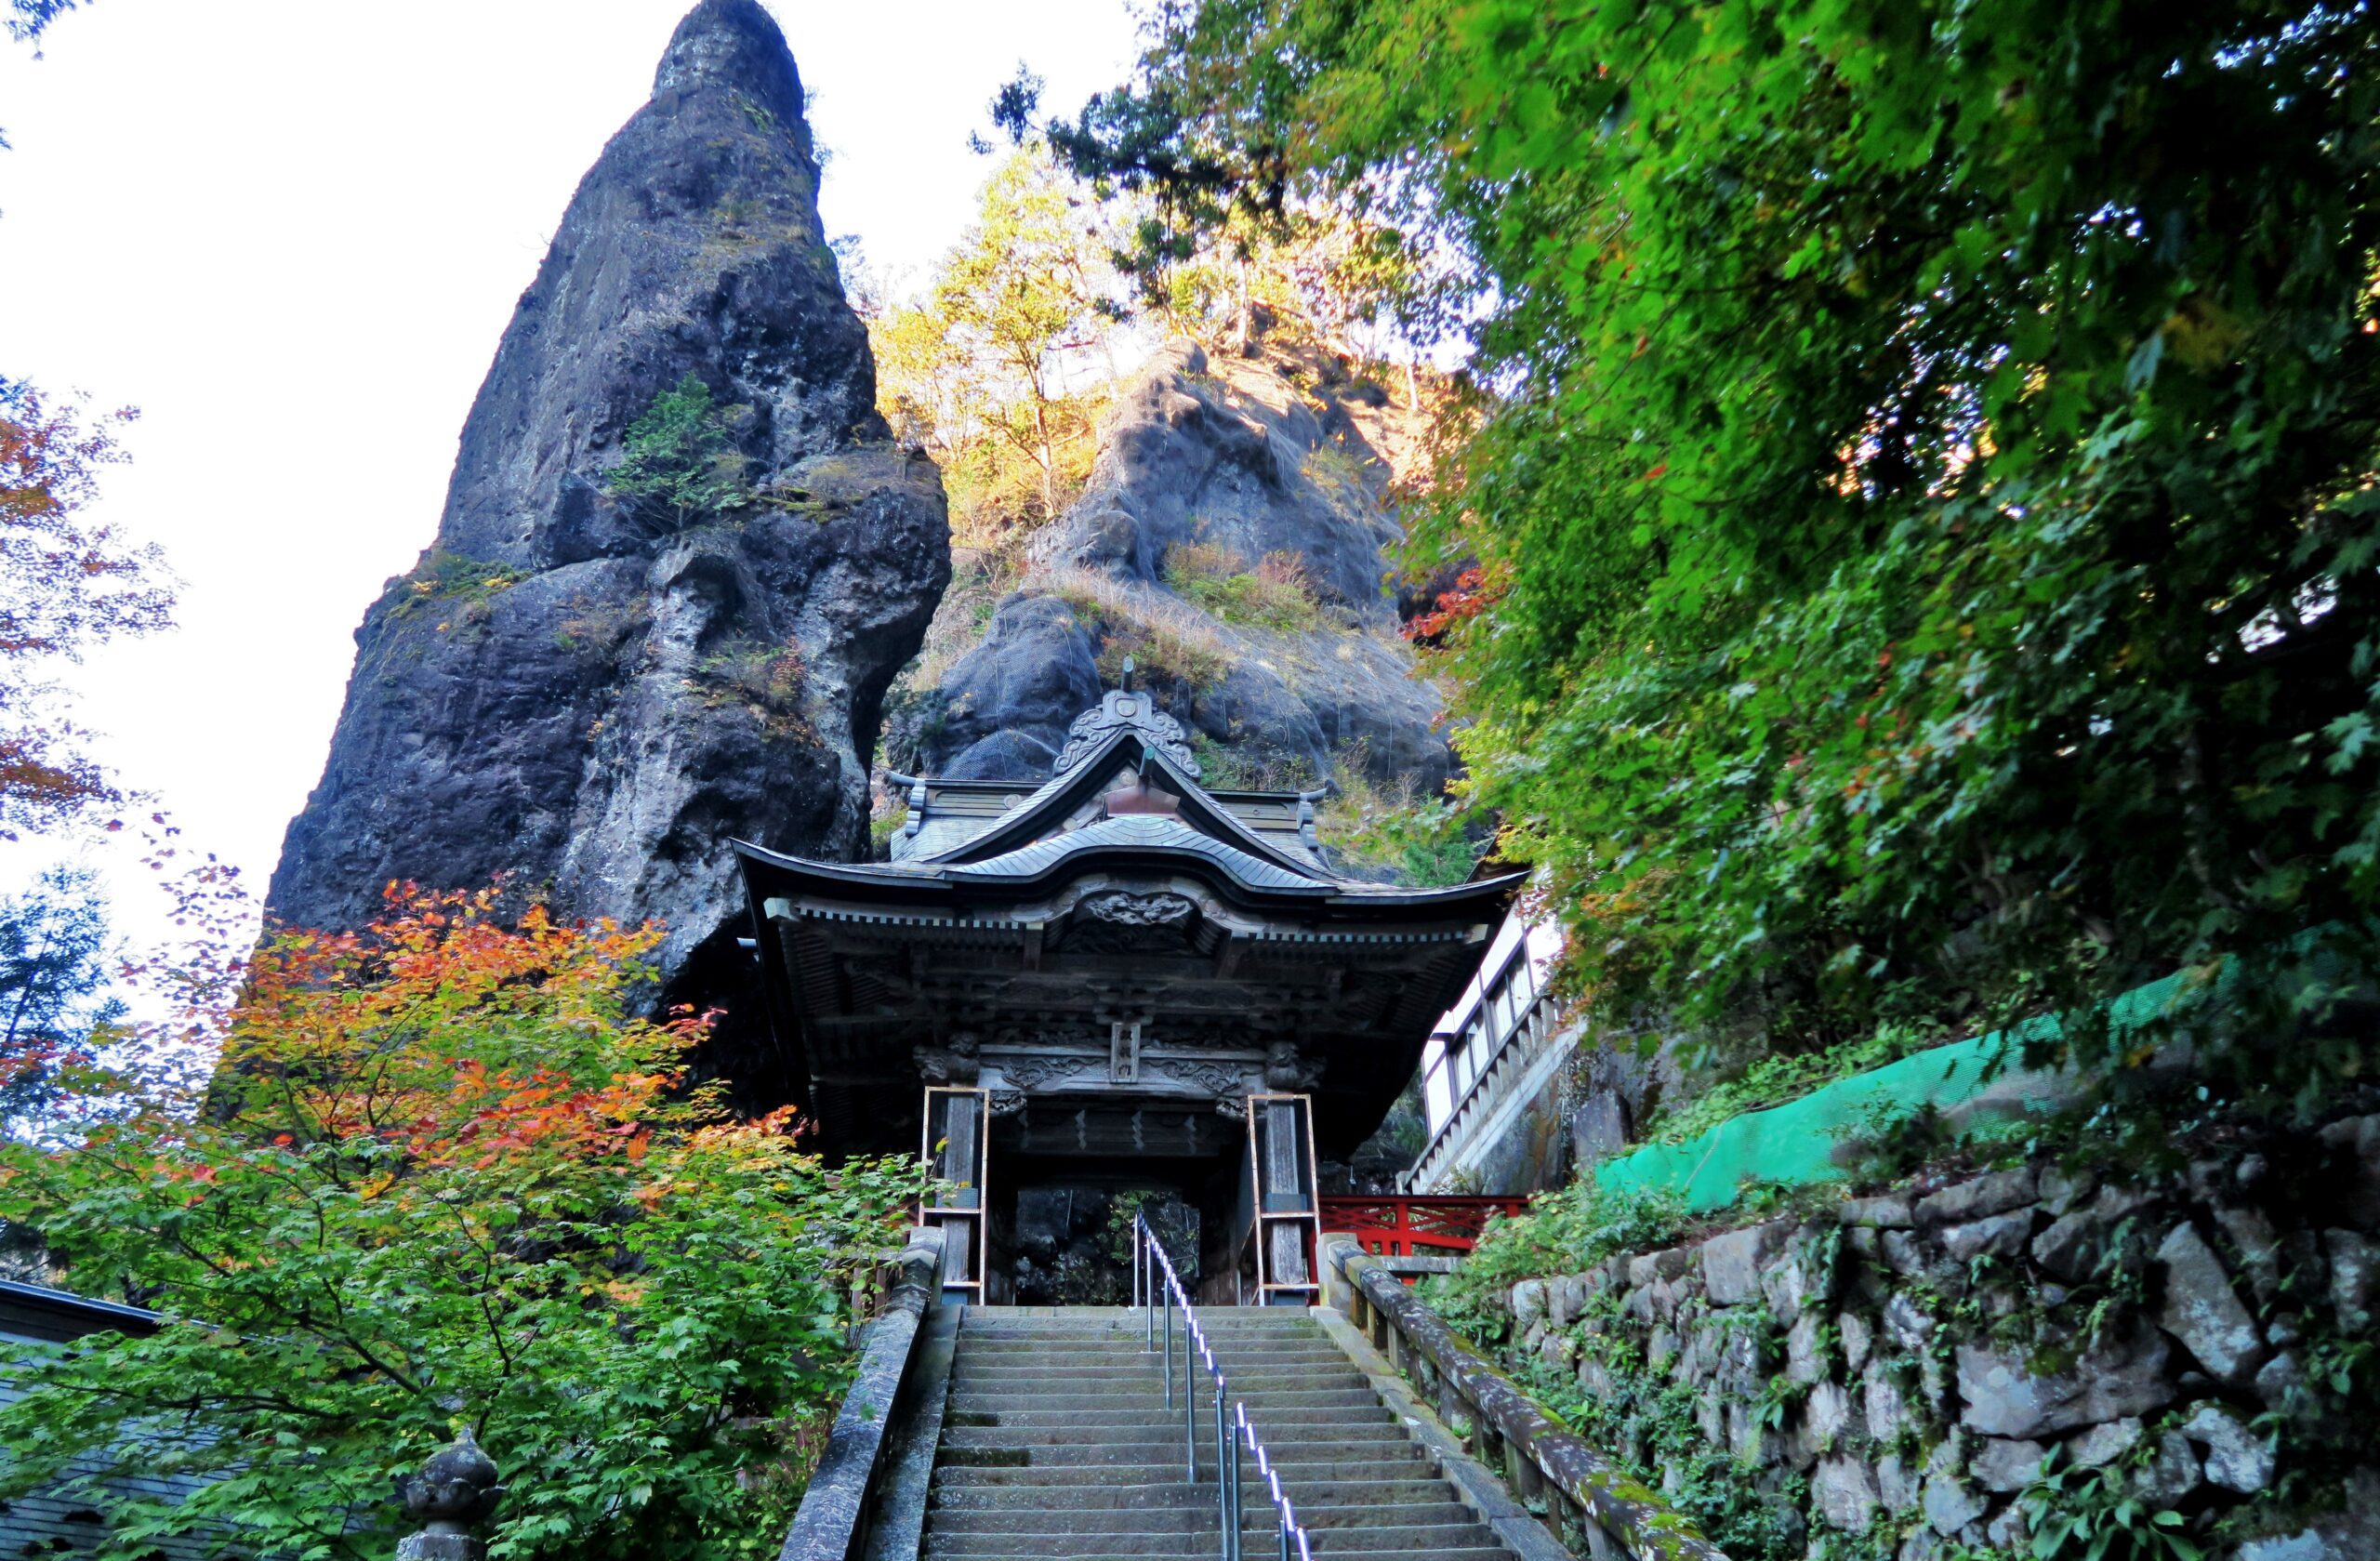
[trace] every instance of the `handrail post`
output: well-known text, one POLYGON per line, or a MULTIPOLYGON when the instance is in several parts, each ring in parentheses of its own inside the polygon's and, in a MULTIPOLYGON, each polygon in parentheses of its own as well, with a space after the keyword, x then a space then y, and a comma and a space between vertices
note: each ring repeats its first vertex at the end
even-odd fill
POLYGON ((1242 1450, 1252 1456, 1276 1512, 1282 1561, 1311 1561, 1311 1547, 1244 1402, 1232 1399, 1227 1380, 1197 1322, 1194 1307, 1177 1272, 1143 1216, 1134 1214, 1136 1250, 1147 1265, 1135 1271, 1144 1312, 1144 1343, 1152 1342, 1156 1306, 1165 1308, 1165 1333, 1161 1364, 1169 1410, 1173 1403, 1172 1356, 1173 1308, 1178 1302, 1182 1311, 1183 1377, 1182 1391, 1187 1482, 1195 1487, 1198 1477, 1197 1441, 1198 1407, 1192 1384, 1192 1358, 1202 1360, 1213 1387, 1220 1561, 1244 1561, 1244 1509, 1242 1450), (1162 1288, 1162 1297, 1149 1293, 1162 1288))
POLYGON ((1223 1561, 1237 1561, 1240 1515, 1236 1497, 1236 1478, 1238 1471, 1238 1445, 1236 1425, 1231 1422, 1224 1409, 1221 1386, 1217 1392, 1219 1477, 1219 1515, 1224 1533, 1223 1561))
POLYGON ((1194 1487, 1197 1479, 1197 1466, 1196 1438, 1196 1409, 1194 1396, 1190 1389, 1190 1374, 1193 1362, 1191 1349, 1192 1338, 1189 1329, 1188 1307, 1184 1304, 1183 1406, 1184 1420, 1187 1482, 1194 1487))
POLYGON ((1224 1385, 1219 1378, 1215 1383, 1213 1399, 1217 1460, 1216 1467, 1219 1527, 1223 1530, 1222 1561, 1232 1561, 1232 1538, 1229 1505, 1224 1396, 1224 1385))

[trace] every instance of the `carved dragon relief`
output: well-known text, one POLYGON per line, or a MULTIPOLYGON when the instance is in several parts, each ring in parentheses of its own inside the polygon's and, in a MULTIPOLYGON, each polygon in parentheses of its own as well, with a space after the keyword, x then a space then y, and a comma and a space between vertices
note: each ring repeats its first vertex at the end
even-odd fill
POLYGON ((1175 929, 1185 925, 1199 908, 1196 902, 1183 894, 1164 891, 1145 893, 1122 890, 1104 890, 1083 896, 1077 912, 1100 921, 1122 927, 1175 929))
POLYGON ((1104 888, 1084 894, 1075 906, 1059 942, 1062 947, 1077 953, 1134 954, 1175 951, 1195 944, 1200 907, 1192 897, 1174 892, 1104 888))
MULTIPOLYGON (((1159 1087, 1183 1086, 1209 1095, 1236 1097, 1257 1086, 1252 1079, 1264 1065, 1251 1061, 1212 1061, 1196 1057, 1144 1053, 1141 1060, 1142 1082, 1159 1087)), ((1036 1054, 988 1059, 988 1065, 998 1069, 1002 1087, 994 1093, 1019 1098, 1113 1080, 1085 1077, 1101 1073, 1103 1060, 1095 1057, 1036 1054)))
POLYGON ((1246 1093, 1246 1070, 1236 1065, 1183 1059, 1144 1056, 1144 1068, 1155 1070, 1208 1093, 1217 1095, 1246 1093))
POLYGON ((1092 1066, 1095 1059, 1082 1057, 1040 1055, 998 1060, 998 1064, 1005 1081, 1017 1090, 1038 1092, 1092 1066))

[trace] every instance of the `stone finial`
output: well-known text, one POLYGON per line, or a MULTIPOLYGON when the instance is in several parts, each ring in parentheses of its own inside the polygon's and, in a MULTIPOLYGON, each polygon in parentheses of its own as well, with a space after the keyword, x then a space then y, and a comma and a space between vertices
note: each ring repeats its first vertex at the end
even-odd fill
POLYGON ((394 1476, 396 1497, 410 1516, 424 1523, 422 1530, 401 1541, 396 1551, 398 1561, 483 1561, 486 1546, 472 1529, 494 1515, 504 1494, 496 1467, 465 1427, 454 1443, 431 1455, 418 1475, 394 1476))

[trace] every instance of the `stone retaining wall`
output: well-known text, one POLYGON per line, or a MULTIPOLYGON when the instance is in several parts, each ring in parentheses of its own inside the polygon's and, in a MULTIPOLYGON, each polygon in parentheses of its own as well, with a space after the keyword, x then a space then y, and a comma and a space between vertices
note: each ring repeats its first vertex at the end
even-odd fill
MULTIPOLYGON (((2380 1553, 2380 1114, 2336 1121, 2318 1133, 2234 1139, 2165 1172, 2106 1176, 2036 1164, 1859 1199, 1518 1285, 1502 1293, 1506 1364, 1547 1401, 1655 1474, 1681 1432, 1659 1417, 1688 1415, 1705 1449, 1726 1449, 1758 1501, 1790 1509, 1765 1547, 1772 1554, 1936 1561, 1965 1552, 2032 1554, 2027 1509, 2114 1524, 2119 1496, 2143 1498, 2129 1523, 2162 1528, 2239 1561, 2370 1561, 2380 1553)), ((2057 1554, 2089 1554, 2082 1539, 2057 1554)))

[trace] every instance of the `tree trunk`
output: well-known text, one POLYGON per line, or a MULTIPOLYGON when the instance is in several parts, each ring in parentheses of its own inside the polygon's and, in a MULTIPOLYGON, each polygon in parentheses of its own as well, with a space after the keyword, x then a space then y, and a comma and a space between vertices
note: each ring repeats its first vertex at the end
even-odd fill
POLYGON ((1034 413, 1045 509, 1044 521, 1056 519, 1058 509, 1054 474, 1054 451, 1049 430, 1046 401, 1037 393, 1034 400, 1034 413))
POLYGON ((1243 257, 1236 261, 1236 272, 1237 286, 1236 318, 1235 327, 1234 350, 1238 356, 1250 356, 1249 349, 1252 329, 1252 304, 1247 259, 1243 257))

